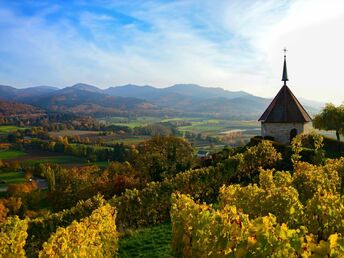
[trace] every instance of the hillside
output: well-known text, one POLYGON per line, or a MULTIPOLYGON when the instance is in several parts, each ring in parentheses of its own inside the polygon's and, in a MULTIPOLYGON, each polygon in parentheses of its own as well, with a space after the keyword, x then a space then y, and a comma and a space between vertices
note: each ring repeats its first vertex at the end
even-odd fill
POLYGON ((111 95, 126 97, 132 97, 141 98, 149 100, 156 100, 162 97, 175 94, 198 99, 205 99, 219 97, 224 97, 229 99, 246 96, 254 96, 250 94, 242 91, 228 91, 221 88, 205 87, 193 84, 177 84, 169 87, 163 88, 156 88, 152 86, 140 86, 130 84, 122 86, 111 87, 103 91, 111 95))
MULTIPOLYGON (((193 84, 178 84, 164 88, 156 88, 152 86, 139 86, 131 84, 103 89, 87 84, 79 83, 62 89, 46 86, 42 86, 19 89, 9 86, 0 86, 1 99, 15 101, 30 104, 51 111, 55 111, 70 112, 78 114, 85 114, 99 117, 104 116, 120 116, 137 115, 160 116, 177 116, 181 115, 188 116, 206 116, 230 119, 257 119, 265 109, 271 100, 270 99, 258 97, 243 91, 229 91, 221 88, 205 87, 193 84)), ((304 101, 305 103, 310 105, 305 107, 311 114, 318 113, 321 103, 312 101, 304 101)))
POLYGON ((41 86, 29 87, 21 89, 18 89, 10 86, 0 85, 0 99, 21 102, 26 102, 30 100, 31 99, 35 99, 35 98, 50 94, 58 90, 58 88, 49 86, 41 86))
POLYGON ((43 115, 44 111, 36 107, 27 104, 5 101, 0 100, 0 117, 15 117, 30 116, 34 116, 43 115))
POLYGON ((39 108, 26 104, 7 101, 0 100, 0 124, 21 124, 21 122, 25 122, 25 124, 30 124, 43 118, 47 116, 46 115, 45 111, 39 108))

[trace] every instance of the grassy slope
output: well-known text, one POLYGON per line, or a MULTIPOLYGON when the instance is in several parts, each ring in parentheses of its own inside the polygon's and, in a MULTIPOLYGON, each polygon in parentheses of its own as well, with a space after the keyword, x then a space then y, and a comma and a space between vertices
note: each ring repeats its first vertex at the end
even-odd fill
POLYGON ((12 183, 18 183, 25 182, 25 178, 24 173, 16 172, 0 172, 0 181, 4 180, 5 181, 9 184, 12 183))
POLYGON ((0 159, 5 159, 3 160, 7 159, 16 158, 26 155, 26 153, 22 151, 11 150, 7 150, 5 151, 0 151, 0 159))
POLYGON ((0 192, 2 192, 6 191, 8 184, 11 184, 22 183, 26 181, 25 178, 24 173, 16 172, 0 172, 0 182, 4 181, 5 183, 0 184, 0 192))
POLYGON ((130 257, 150 257, 159 258, 172 257, 171 252, 171 244, 170 246, 171 238, 171 224, 161 224, 163 225, 153 226, 148 228, 142 229, 135 231, 131 234, 124 237, 120 239, 119 246, 119 257, 123 258, 130 257))
POLYGON ((31 127, 21 127, 10 125, 1 125, 0 128, 0 134, 8 134, 10 132, 15 131, 20 129, 22 130, 30 128, 31 127))

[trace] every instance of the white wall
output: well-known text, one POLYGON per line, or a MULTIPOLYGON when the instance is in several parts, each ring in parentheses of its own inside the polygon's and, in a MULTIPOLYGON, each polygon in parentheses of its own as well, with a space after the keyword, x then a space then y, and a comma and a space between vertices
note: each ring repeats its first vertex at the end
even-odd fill
POLYGON ((291 130, 295 128, 297 130, 297 134, 299 134, 303 132, 307 132, 311 127, 311 123, 262 123, 261 126, 261 133, 263 137, 268 136, 272 136, 277 141, 284 144, 288 144, 290 141, 290 134, 291 130))

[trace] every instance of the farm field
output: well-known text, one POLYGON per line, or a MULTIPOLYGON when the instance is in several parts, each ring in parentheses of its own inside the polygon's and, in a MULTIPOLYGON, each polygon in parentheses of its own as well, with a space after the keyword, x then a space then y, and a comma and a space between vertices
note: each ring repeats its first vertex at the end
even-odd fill
POLYGON ((62 130, 64 131, 54 132, 49 132, 50 136, 51 136, 55 139, 56 139, 61 136, 79 136, 81 140, 82 139, 86 139, 87 137, 90 142, 98 143, 97 142, 101 141, 105 143, 122 143, 130 145, 131 144, 136 144, 143 141, 149 137, 143 136, 136 136, 123 134, 123 135, 114 134, 106 135, 100 135, 101 131, 93 131, 71 130, 62 130))
POLYGON ((57 153, 49 152, 34 150, 29 150, 28 152, 18 151, 9 151, 0 151, 0 159, 7 161, 17 161, 24 165, 28 165, 32 166, 38 163, 54 163, 59 164, 65 167, 73 167, 77 166, 77 167, 89 165, 95 165, 101 167, 106 167, 109 163, 106 161, 87 162, 86 159, 69 155, 65 155, 57 153))
POLYGON ((94 131, 76 130, 60 130, 62 131, 57 131, 49 132, 50 136, 52 136, 54 138, 58 138, 60 136, 89 136, 98 135, 99 133, 99 131, 94 131))
POLYGON ((21 127, 9 125, 1 125, 0 128, 0 134, 8 134, 10 132, 15 131, 20 129, 23 130, 28 128, 30 127, 21 127))
POLYGON ((8 184, 21 183, 25 182, 26 180, 23 172, 1 172, 0 170, 0 183, 1 181, 0 188, 0 192, 6 191, 8 184))
POLYGON ((27 154, 23 151, 11 150, 3 150, 5 151, 0 151, 0 159, 4 160, 13 159, 25 156, 27 154))
POLYGON ((127 258, 132 257, 148 257, 165 258, 172 257, 171 250, 171 235, 172 233, 171 224, 169 223, 138 230, 135 231, 129 235, 119 239, 119 257, 127 258))
POLYGON ((23 163, 21 164, 29 165, 33 165, 37 163, 55 163, 63 165, 81 164, 85 164, 86 162, 84 159, 72 156, 64 155, 56 153, 41 151, 34 150, 30 150, 26 152, 22 151, 16 151, 8 150, 6 151, 0 151, 0 159, 8 161, 17 161, 23 163))
POLYGON ((253 121, 232 121, 226 120, 208 119, 210 120, 189 121, 193 124, 189 126, 182 126, 178 128, 182 131, 188 131, 196 133, 203 133, 207 135, 214 136, 238 131, 239 130, 244 133, 247 132, 260 132, 260 126, 259 122, 253 121))
POLYGON ((126 145, 138 144, 139 143, 146 140, 146 139, 150 139, 149 138, 148 136, 136 136, 138 137, 132 136, 134 137, 121 138, 115 139, 112 141, 109 142, 112 143, 122 143, 126 145))
POLYGON ((27 165, 33 165, 39 163, 54 163, 62 165, 72 165, 77 164, 77 165, 85 163, 85 160, 77 157, 64 155, 59 155, 55 156, 50 156, 34 157, 30 159, 21 160, 22 164, 27 165))
POLYGON ((137 127, 139 126, 143 126, 154 123, 161 122, 162 120, 161 118, 157 117, 146 117, 142 116, 144 117, 131 118, 121 117, 111 117, 99 119, 99 122, 103 123, 107 125, 116 125, 127 126, 131 128, 137 127))
MULTIPOLYGON (((239 138, 243 142, 247 142, 252 137, 260 134, 260 123, 257 121, 238 121, 215 119, 209 119, 201 117, 184 117, 162 118, 141 117, 133 119, 125 118, 113 117, 115 118, 107 118, 106 123, 111 124, 123 126, 127 126, 131 128, 138 126, 142 126, 153 123, 162 122, 186 122, 190 125, 182 126, 178 126, 178 129, 182 132, 200 133, 206 136, 219 137, 221 138, 226 135, 235 133, 234 138, 239 138)), ((130 143, 136 143, 135 141, 130 143)), ((199 147, 198 145, 195 147, 199 147)))
MULTIPOLYGON (((217 119, 208 119, 200 117, 183 117, 163 118, 161 119, 153 117, 141 117, 133 119, 117 117, 107 119, 107 123, 118 125, 127 126, 133 128, 137 126, 143 126, 151 123, 164 122, 176 122, 181 121, 191 123, 191 125, 183 126, 178 126, 178 129, 182 132, 200 133, 207 136, 226 138, 226 136, 230 136, 234 142, 238 142, 238 140, 244 144, 248 142, 250 138, 261 134, 260 122, 252 120, 253 121, 241 121, 217 119)), ((335 139, 335 131, 331 131, 315 130, 325 136, 335 139)), ((126 138, 118 140, 130 144, 135 144, 144 139, 126 138)), ((206 146, 197 146, 194 147, 208 147, 206 146)))

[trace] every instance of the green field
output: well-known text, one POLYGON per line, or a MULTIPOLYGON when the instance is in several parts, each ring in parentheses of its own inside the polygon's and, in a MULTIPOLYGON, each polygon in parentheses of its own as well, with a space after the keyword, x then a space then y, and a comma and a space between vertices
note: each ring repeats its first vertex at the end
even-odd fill
POLYGON ((47 163, 68 164, 81 164, 86 163, 86 160, 82 158, 72 156, 64 155, 51 155, 51 153, 47 153, 46 155, 45 153, 39 154, 43 156, 40 156, 36 154, 29 153, 25 153, 24 151, 7 150, 5 151, 0 151, 0 159, 5 160, 9 160, 14 161, 16 160, 26 165, 32 165, 38 163, 47 163))
POLYGON ((230 130, 258 130, 260 126, 258 122, 254 121, 232 121, 226 120, 210 119, 208 120, 191 121, 192 125, 178 127, 182 131, 188 131, 196 133, 212 134, 212 135, 221 133, 230 130))
POLYGON ((21 130, 29 128, 30 127, 21 127, 9 125, 3 125, 1 126, 0 127, 0 133, 5 134, 10 133, 8 132, 15 131, 21 129, 21 130))
POLYGON ((191 117, 176 117, 172 118, 166 118, 161 120, 161 122, 166 122, 181 121, 196 121, 201 119, 203 118, 191 117))
POLYGON ((120 117, 112 117, 101 121, 106 121, 107 124, 113 124, 118 125, 127 126, 132 128, 138 126, 143 126, 149 124, 160 122, 187 121, 191 123, 191 125, 177 127, 182 131, 188 131, 196 133, 214 134, 218 134, 224 131, 232 129, 253 130, 257 130, 260 126, 259 121, 238 121, 215 119, 209 119, 197 117, 180 117, 168 118, 146 117, 141 117, 133 119, 126 118, 120 117))
POLYGON ((55 138, 59 137, 60 136, 76 136, 93 135, 98 135, 99 133, 99 131, 95 131, 79 130, 63 130, 59 131, 49 132, 49 135, 55 138))
POLYGON ((127 258, 128 257, 151 257, 160 258, 173 257, 171 254, 171 235, 172 233, 171 224, 164 224, 155 226, 135 231, 129 235, 125 236, 119 240, 119 257, 127 258))
POLYGON ((0 182, 6 182, 0 184, 0 191, 2 192, 6 191, 8 184, 22 183, 26 181, 25 178, 24 173, 20 172, 0 172, 0 182))
POLYGON ((22 151, 10 150, 6 150, 4 151, 0 151, 0 159, 6 160, 8 159, 12 159, 21 157, 26 155, 26 153, 22 151))
POLYGON ((126 126, 132 128, 136 127, 143 126, 150 124, 156 123, 161 121, 161 118, 157 117, 141 117, 135 118, 115 117, 111 117, 109 118, 105 118, 98 120, 101 122, 106 124, 107 125, 112 125, 110 124, 121 126, 126 126))
POLYGON ((67 164, 81 164, 85 163, 85 159, 77 157, 64 155, 58 155, 60 156, 41 157, 36 157, 30 160, 23 160, 22 163, 26 165, 32 165, 38 163, 48 163, 67 164))
MULTIPOLYGON (((178 126, 179 131, 184 132, 190 132, 196 134, 200 133, 204 136, 209 136, 222 138, 225 136, 234 132, 239 132, 234 136, 235 140, 225 140, 226 144, 235 145, 239 145, 247 143, 252 136, 260 135, 260 123, 257 121, 238 121, 219 119, 210 119, 202 117, 173 117, 169 118, 147 117, 131 118, 115 117, 111 117, 101 121, 107 124, 112 124, 126 126, 133 128, 138 126, 142 126, 159 122, 184 122, 190 123, 190 125, 178 126)), ((145 138, 127 137, 129 138, 111 139, 105 141, 108 142, 122 142, 125 144, 136 144, 146 139, 145 138)), ((193 141, 194 147, 205 147, 203 144, 193 141)), ((175 123, 178 124, 182 123, 175 123)))
POLYGON ((24 173, 20 172, 0 172, 0 181, 6 181, 7 184, 14 183, 18 183, 25 182, 25 178, 24 173))
POLYGON ((138 136, 140 137, 131 137, 119 139, 114 140, 109 143, 111 143, 115 144, 116 143, 122 143, 126 145, 137 144, 141 142, 146 140, 147 139, 151 137, 146 136, 148 137, 142 136, 138 136))

